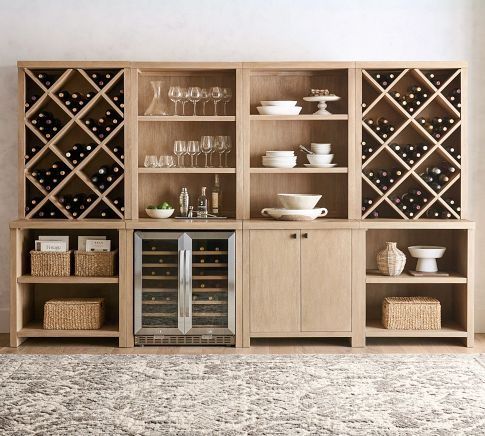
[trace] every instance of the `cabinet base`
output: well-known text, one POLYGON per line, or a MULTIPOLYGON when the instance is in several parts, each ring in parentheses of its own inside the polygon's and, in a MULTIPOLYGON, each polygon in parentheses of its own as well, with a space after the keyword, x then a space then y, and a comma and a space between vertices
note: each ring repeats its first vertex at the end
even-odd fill
POLYGON ((199 335, 164 335, 160 336, 150 335, 141 335, 139 336, 135 336, 135 345, 205 345, 230 346, 235 345, 235 336, 221 335, 213 335, 210 337, 206 337, 199 335))

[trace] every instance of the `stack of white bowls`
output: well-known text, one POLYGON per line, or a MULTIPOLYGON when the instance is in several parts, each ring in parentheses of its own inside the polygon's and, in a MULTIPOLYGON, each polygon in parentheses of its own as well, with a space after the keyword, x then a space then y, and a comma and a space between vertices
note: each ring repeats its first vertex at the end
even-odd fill
POLYGON ((276 100, 274 101, 261 101, 261 106, 258 106, 257 109, 260 115, 297 115, 301 112, 302 108, 301 106, 296 106, 297 101, 280 100, 276 100))
POLYGON ((264 167, 279 168, 292 168, 296 166, 297 162, 297 156, 295 156, 294 151, 267 151, 265 156, 262 156, 262 164, 264 167))
POLYGON ((327 168, 334 167, 336 164, 332 162, 335 154, 331 154, 331 143, 311 143, 311 150, 313 154, 307 154, 307 158, 310 164, 305 164, 306 167, 321 168, 327 168))
POLYGON ((323 195, 303 194, 299 194, 279 193, 278 198, 283 207, 284 208, 266 208, 261 211, 263 216, 281 220, 300 221, 313 220, 319 217, 327 216, 328 210, 325 208, 314 208, 323 195))

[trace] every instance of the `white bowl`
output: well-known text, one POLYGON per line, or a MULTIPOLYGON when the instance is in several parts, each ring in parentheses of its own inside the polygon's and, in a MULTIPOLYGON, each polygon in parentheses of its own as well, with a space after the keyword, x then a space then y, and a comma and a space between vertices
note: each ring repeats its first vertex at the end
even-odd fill
POLYGON ((294 151, 266 151, 266 156, 264 157, 294 157, 294 151))
POLYGON ((297 106, 258 106, 257 109, 260 115, 298 115, 301 111, 303 107, 297 106))
POLYGON ((321 198, 323 195, 303 194, 292 194, 282 193, 277 195, 280 202, 284 208, 291 209, 304 210, 313 209, 321 198))
POLYGON ((317 219, 315 218, 326 216, 329 211, 325 208, 320 208, 305 210, 295 210, 280 208, 266 208, 261 211, 262 216, 269 217, 279 220, 298 221, 307 221, 317 219))
POLYGON ((314 165, 329 164, 333 161, 334 154, 315 154, 311 155, 309 154, 308 153, 307 158, 310 164, 314 165))
POLYGON ((316 144, 312 143, 311 146, 311 151, 316 154, 329 154, 331 151, 331 144, 316 144))
POLYGON ((298 101, 275 100, 277 101, 262 101, 260 102, 262 106, 296 106, 297 102, 298 101))
POLYGON ((174 213, 174 209, 150 209, 146 208, 145 210, 147 214, 150 218, 160 219, 164 219, 168 218, 174 213))
POLYGON ((418 259, 416 271, 434 273, 438 271, 436 259, 442 257, 446 251, 446 247, 436 246, 409 246, 408 249, 412 257, 414 257, 418 259))

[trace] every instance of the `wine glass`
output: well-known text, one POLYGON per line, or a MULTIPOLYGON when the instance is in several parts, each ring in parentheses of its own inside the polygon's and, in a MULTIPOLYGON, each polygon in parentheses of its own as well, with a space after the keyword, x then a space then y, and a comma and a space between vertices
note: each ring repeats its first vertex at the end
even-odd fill
POLYGON ((203 113, 204 117, 206 115, 205 110, 206 103, 210 101, 211 97, 209 92, 206 88, 202 88, 201 91, 200 101, 203 103, 203 113))
POLYGON ((190 87, 188 91, 189 100, 193 103, 194 107, 193 114, 193 116, 196 116, 196 104, 201 98, 201 91, 200 87, 190 87))
POLYGON ((217 136, 215 137, 214 148, 219 154, 219 167, 221 168, 223 167, 222 162, 222 155, 224 154, 226 145, 226 136, 217 136))
POLYGON ((208 154, 212 152, 213 146, 213 137, 211 136, 202 136, 201 138, 200 147, 201 151, 205 154, 205 168, 209 168, 208 161, 208 154))
POLYGON ((225 139, 225 166, 227 169, 228 165, 228 154, 231 152, 232 148, 232 143, 231 138, 230 136, 226 136, 225 139))
POLYGON ((182 104, 182 114, 184 117, 185 113, 185 105, 187 102, 189 98, 189 93, 187 88, 181 88, 181 95, 180 100, 182 104))
POLYGON ((169 89, 168 96, 173 103, 174 101, 175 107, 175 111, 174 115, 178 115, 177 110, 177 104, 181 99, 182 94, 181 92, 181 88, 177 86, 171 86, 169 89))
POLYGON ((195 160, 195 167, 198 167, 198 157, 202 152, 201 153, 200 142, 198 141, 196 141, 196 145, 195 160))
POLYGON ((194 168, 194 156, 196 156, 199 149, 200 149, 199 142, 200 141, 188 141, 187 147, 187 151, 191 158, 191 167, 194 168))
POLYGON ((217 103, 222 99, 223 95, 222 88, 218 87, 212 87, 210 91, 210 94, 212 99, 214 103, 214 116, 217 116, 217 103))
POLYGON ((222 98, 224 105, 224 115, 227 115, 226 110, 226 106, 232 99, 232 92, 231 88, 222 88, 222 98))
POLYGON ((144 166, 147 168, 154 168, 158 167, 158 160, 156 155, 146 155, 145 158, 144 162, 144 166))
POLYGON ((181 166, 180 159, 184 154, 186 149, 186 145, 185 141, 177 140, 174 143, 174 153, 177 157, 177 167, 183 167, 184 165, 181 166))

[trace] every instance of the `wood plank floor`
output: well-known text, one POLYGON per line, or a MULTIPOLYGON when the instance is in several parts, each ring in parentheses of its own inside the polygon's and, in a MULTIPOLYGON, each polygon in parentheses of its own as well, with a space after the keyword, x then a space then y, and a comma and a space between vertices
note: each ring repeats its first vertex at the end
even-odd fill
POLYGON ((384 339, 369 339, 366 348, 351 348, 347 339, 300 339, 296 340, 282 339, 263 339, 253 340, 251 348, 243 349, 237 349, 229 347, 195 347, 191 346, 181 347, 152 347, 148 346, 125 349, 117 347, 115 340, 102 338, 95 339, 73 338, 65 339, 37 338, 28 340, 18 348, 8 348, 8 335, 0 333, 0 354, 242 354, 321 354, 358 354, 445 353, 463 353, 468 354, 485 353, 485 334, 477 334, 475 338, 475 348, 467 348, 461 345, 461 339, 449 339, 435 338, 417 339, 413 338, 405 339, 388 338, 384 339))

